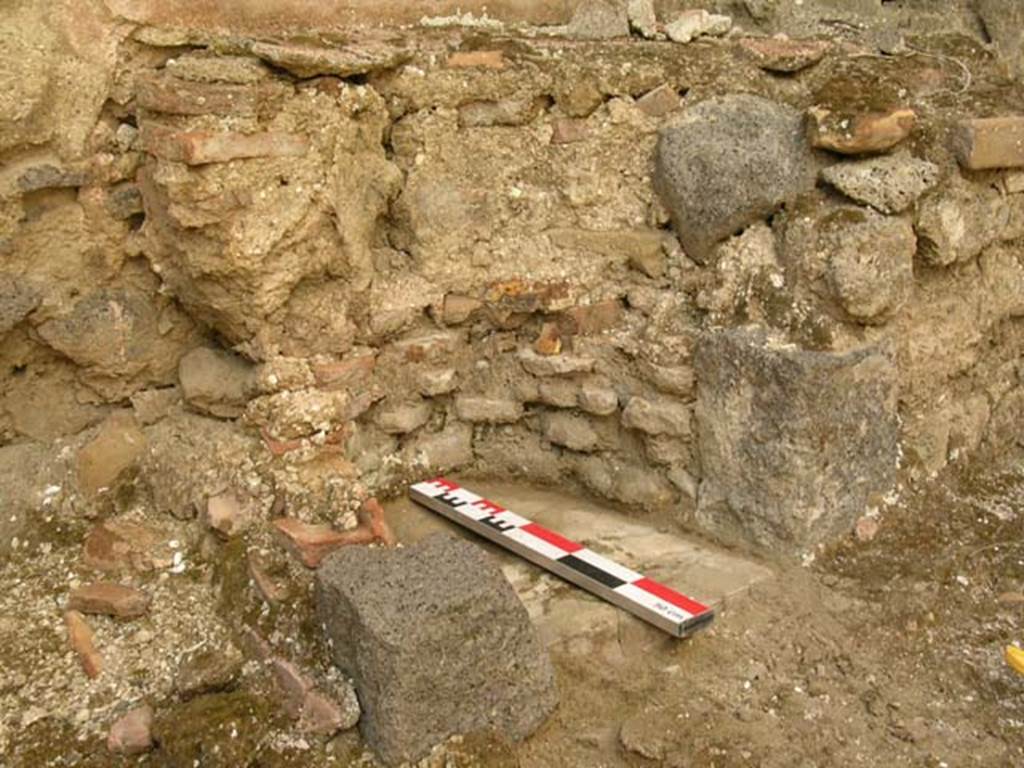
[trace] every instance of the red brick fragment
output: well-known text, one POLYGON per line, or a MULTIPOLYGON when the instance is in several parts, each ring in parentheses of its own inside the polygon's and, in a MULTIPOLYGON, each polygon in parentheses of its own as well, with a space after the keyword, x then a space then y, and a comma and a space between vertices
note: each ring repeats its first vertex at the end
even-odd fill
POLYGON ((102 659, 94 643, 94 637, 92 629, 82 614, 74 610, 70 610, 65 613, 65 622, 70 646, 79 657, 83 670, 89 678, 95 679, 102 673, 102 659))
POLYGON ((136 618, 145 614, 149 609, 151 602, 150 596, 138 589, 110 582, 96 582, 78 588, 72 591, 68 600, 68 609, 85 614, 109 615, 119 618, 136 618))

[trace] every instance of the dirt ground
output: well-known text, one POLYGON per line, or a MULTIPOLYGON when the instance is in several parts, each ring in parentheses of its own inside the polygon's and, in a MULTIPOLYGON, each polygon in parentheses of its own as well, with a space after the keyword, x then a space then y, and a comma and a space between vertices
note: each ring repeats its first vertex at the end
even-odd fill
MULTIPOLYGON (((543 766, 844 766, 848 765, 1007 766, 1024 761, 1024 683, 1001 660, 1005 644, 1020 640, 1024 593, 1023 519, 1024 461, 1018 456, 995 465, 963 469, 919 491, 910 490, 881 517, 877 536, 867 543, 851 538, 804 566, 773 563, 778 575, 721 607, 715 627, 693 639, 677 642, 628 618, 589 654, 553 649, 562 702, 548 723, 526 743, 512 747, 475 733, 439 749, 424 765, 543 766)), ((60 601, 78 574, 76 531, 54 528, 49 551, 34 557, 15 557, 0 570, 0 650, 4 768, 47 766, 178 765, 160 751, 118 762, 104 748, 105 728, 120 703, 144 692, 183 731, 196 731, 205 742, 203 765, 313 766, 374 764, 353 730, 325 743, 297 736, 270 706, 266 676, 253 661, 243 666, 227 704, 247 707, 242 736, 205 732, 198 713, 173 703, 175 662, 190 645, 227 642, 229 621, 245 606, 217 600, 225 585, 224 568, 204 564, 201 552, 182 578, 153 575, 154 614, 141 626, 96 619, 97 638, 119 673, 104 687, 86 680, 63 638, 60 601)), ((325 657, 307 626, 311 601, 299 573, 290 583, 295 600, 254 621, 271 639, 305 658, 325 657)))

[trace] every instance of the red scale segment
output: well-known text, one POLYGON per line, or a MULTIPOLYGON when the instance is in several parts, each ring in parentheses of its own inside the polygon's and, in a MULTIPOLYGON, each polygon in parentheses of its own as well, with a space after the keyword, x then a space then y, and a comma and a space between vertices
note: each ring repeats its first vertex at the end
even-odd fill
POLYGON ((552 531, 536 523, 532 523, 522 526, 522 530, 533 535, 562 550, 569 554, 583 549, 583 546, 552 531))
POLYGON ((709 607, 687 597, 660 583, 645 577, 633 582, 633 585, 695 616, 710 611, 709 607))

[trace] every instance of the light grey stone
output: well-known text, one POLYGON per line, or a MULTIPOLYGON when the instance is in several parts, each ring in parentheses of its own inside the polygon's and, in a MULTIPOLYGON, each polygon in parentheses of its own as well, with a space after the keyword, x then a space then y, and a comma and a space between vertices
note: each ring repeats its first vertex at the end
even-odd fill
POLYGON ((624 4, 615 0, 584 0, 577 7, 568 26, 569 37, 592 40, 629 36, 629 21, 624 4))
POLYGON ((572 380, 560 378, 548 378, 540 381, 537 390, 537 399, 543 404, 559 408, 573 408, 577 405, 578 385, 572 380))
POLYGON ((434 397, 450 393, 458 387, 458 377, 457 370, 453 368, 446 369, 432 369, 421 372, 418 378, 418 387, 421 394, 430 397, 434 397))
POLYGON ((842 209, 825 222, 820 243, 826 244, 829 256, 828 281, 840 304, 849 315, 862 323, 880 323, 891 317, 905 304, 913 288, 913 259, 918 246, 912 225, 906 219, 882 216, 867 209, 842 209))
POLYGON ((449 470, 470 464, 473 460, 473 430, 471 426, 453 421, 439 432, 433 433, 420 432, 404 448, 406 463, 413 464, 441 471, 449 470))
POLYGON ((580 452, 590 452, 596 450, 600 444, 600 438, 597 432, 586 417, 580 416, 565 412, 546 413, 543 419, 543 435, 551 443, 580 452))
POLYGON ((425 424, 430 418, 432 411, 429 402, 419 400, 403 402, 386 403, 376 412, 375 419, 376 423, 386 434, 404 434, 412 432, 425 424))
POLYGON ((699 379, 696 420, 702 471, 697 520, 706 530, 724 539, 793 553, 847 532, 864 511, 872 494, 889 492, 895 482, 899 447, 899 425, 897 420, 898 374, 891 357, 873 346, 840 353, 803 350, 761 330, 743 328, 710 332, 699 341, 694 360, 699 379))
POLYGON ((920 255, 928 264, 943 266, 974 259, 987 247, 1003 236, 1010 222, 1010 210, 1005 199, 988 185, 976 185, 955 179, 924 199, 919 206, 915 229, 921 244, 920 255))
POLYGON ((732 26, 732 19, 728 16, 710 13, 702 9, 694 9, 685 11, 673 21, 665 26, 665 32, 672 41, 679 43, 688 43, 701 36, 721 36, 727 34, 732 26))
POLYGON ((646 467, 608 459, 599 455, 580 456, 575 465, 575 472, 580 481, 588 488, 600 496, 618 501, 629 506, 652 511, 668 509, 677 497, 674 487, 657 471, 646 467))
POLYGON ((316 601, 319 618, 329 639, 335 663, 353 680, 364 709, 360 729, 369 746, 388 764, 418 760, 449 736, 487 728, 510 740, 521 740, 535 731, 556 706, 558 697, 552 666, 521 602, 492 557, 470 542, 439 533, 411 547, 393 550, 346 548, 327 557, 316 574, 316 601))
POLYGON ((458 395, 455 400, 455 411, 459 418, 465 421, 477 423, 512 423, 519 420, 523 414, 523 405, 518 401, 483 396, 465 395, 458 395))
POLYGON ((195 409, 218 417, 233 418, 240 415, 250 397, 254 394, 256 385, 255 369, 248 361, 227 351, 208 348, 197 348, 180 359, 178 373, 182 394, 186 402, 195 409))
POLYGON ((626 9, 629 22, 631 28, 645 38, 654 38, 657 33, 657 19, 653 0, 627 0, 626 9))
POLYGON ((691 429, 691 409, 682 403, 663 397, 648 398, 632 397, 622 412, 622 422, 625 427, 639 430, 651 435, 689 436, 691 429))
POLYGON ((520 361, 527 372, 537 376, 561 376, 592 371, 595 365, 595 359, 566 354, 550 355, 551 356, 540 355, 530 348, 523 348, 519 354, 520 361))
POLYGON ((872 207, 882 213, 891 214, 903 212, 912 205, 926 192, 937 185, 941 172, 935 164, 902 154, 869 158, 836 164, 822 171, 821 177, 849 198, 872 207))
POLYGON ((578 396, 578 405, 582 411, 596 415, 610 415, 617 410, 619 401, 618 396, 614 389, 590 383, 581 386, 578 396))
POLYGON ((655 156, 654 182, 687 255, 704 264, 715 244, 760 219, 766 218, 784 203, 813 188, 815 175, 814 159, 804 134, 802 114, 791 108, 757 96, 738 94, 708 99, 684 111, 679 119, 660 131, 655 156))

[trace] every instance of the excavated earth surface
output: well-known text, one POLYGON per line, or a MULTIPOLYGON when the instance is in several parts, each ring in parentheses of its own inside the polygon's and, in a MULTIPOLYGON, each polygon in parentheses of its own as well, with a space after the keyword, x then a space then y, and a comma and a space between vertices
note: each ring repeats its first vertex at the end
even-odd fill
MULTIPOLYGON (((514 748, 477 733, 447 744, 423 765, 538 766, 590 765, 627 766, 1013 765, 1024 759, 1024 683, 1002 662, 1003 645, 1019 640, 1024 608, 1024 459, 964 470, 921 491, 910 491, 881 517, 877 536, 868 543, 852 537, 806 567, 771 564, 776 574, 726 601, 712 629, 688 641, 675 641, 624 615, 614 631, 569 643, 551 642, 562 703, 538 734, 514 748)), ((81 576, 74 525, 53 530, 54 546, 44 555, 15 558, 2 568, 3 764, 11 766, 165 765, 159 753, 118 761, 106 753, 105 725, 118 704, 147 690, 157 700, 166 694, 176 662, 188 648, 223 644, 223 619, 236 609, 217 602, 218 571, 229 552, 201 560, 182 575, 155 574, 145 582, 155 595, 151 616, 127 628, 113 620, 96 621, 97 635, 118 683, 88 683, 66 645, 58 607, 70 584, 81 576)), ((206 736, 208 750, 238 750, 235 765, 282 766, 373 765, 353 733, 324 742, 295 735, 267 702, 267 680, 251 662, 231 685, 258 697, 228 703, 239 731, 206 736)), ((312 604, 305 572, 279 573, 296 598, 255 620, 276 645, 301 658, 316 658, 320 649, 308 625, 312 604)), ((175 729, 196 732, 204 727, 167 697, 175 729)), ((574 600, 573 589, 552 579, 552 590, 574 600)))
POLYGON ((680 642, 504 555, 500 560, 550 649, 561 703, 537 733, 514 745, 489 732, 457 735, 421 761, 423 766, 1002 766, 1024 764, 1024 684, 1002 660, 1006 644, 1024 641, 1024 161, 1005 135, 994 167, 972 168, 962 142, 973 120, 1024 114, 1023 8, 1014 0, 804 0, 505 2, 463 16, 454 4, 285 1, 269 16, 246 4, 13 0, 0 16, 0 768, 143 765, 158 768, 265 768, 376 765, 354 724, 359 712, 352 685, 337 669, 314 611, 314 568, 327 541, 379 547, 418 538, 401 498, 407 483, 446 472, 482 484, 502 480, 509 505, 559 497, 606 526, 593 544, 640 561, 686 586, 687 570, 671 557, 701 550, 733 563, 712 629, 680 642), (137 589, 122 618, 68 610, 97 579, 137 589), (110 751, 110 726, 142 704, 153 708, 151 735, 133 756, 110 751), (606 525, 623 519, 637 549, 616 545, 606 525), (658 16, 629 25, 625 7, 658 16))

